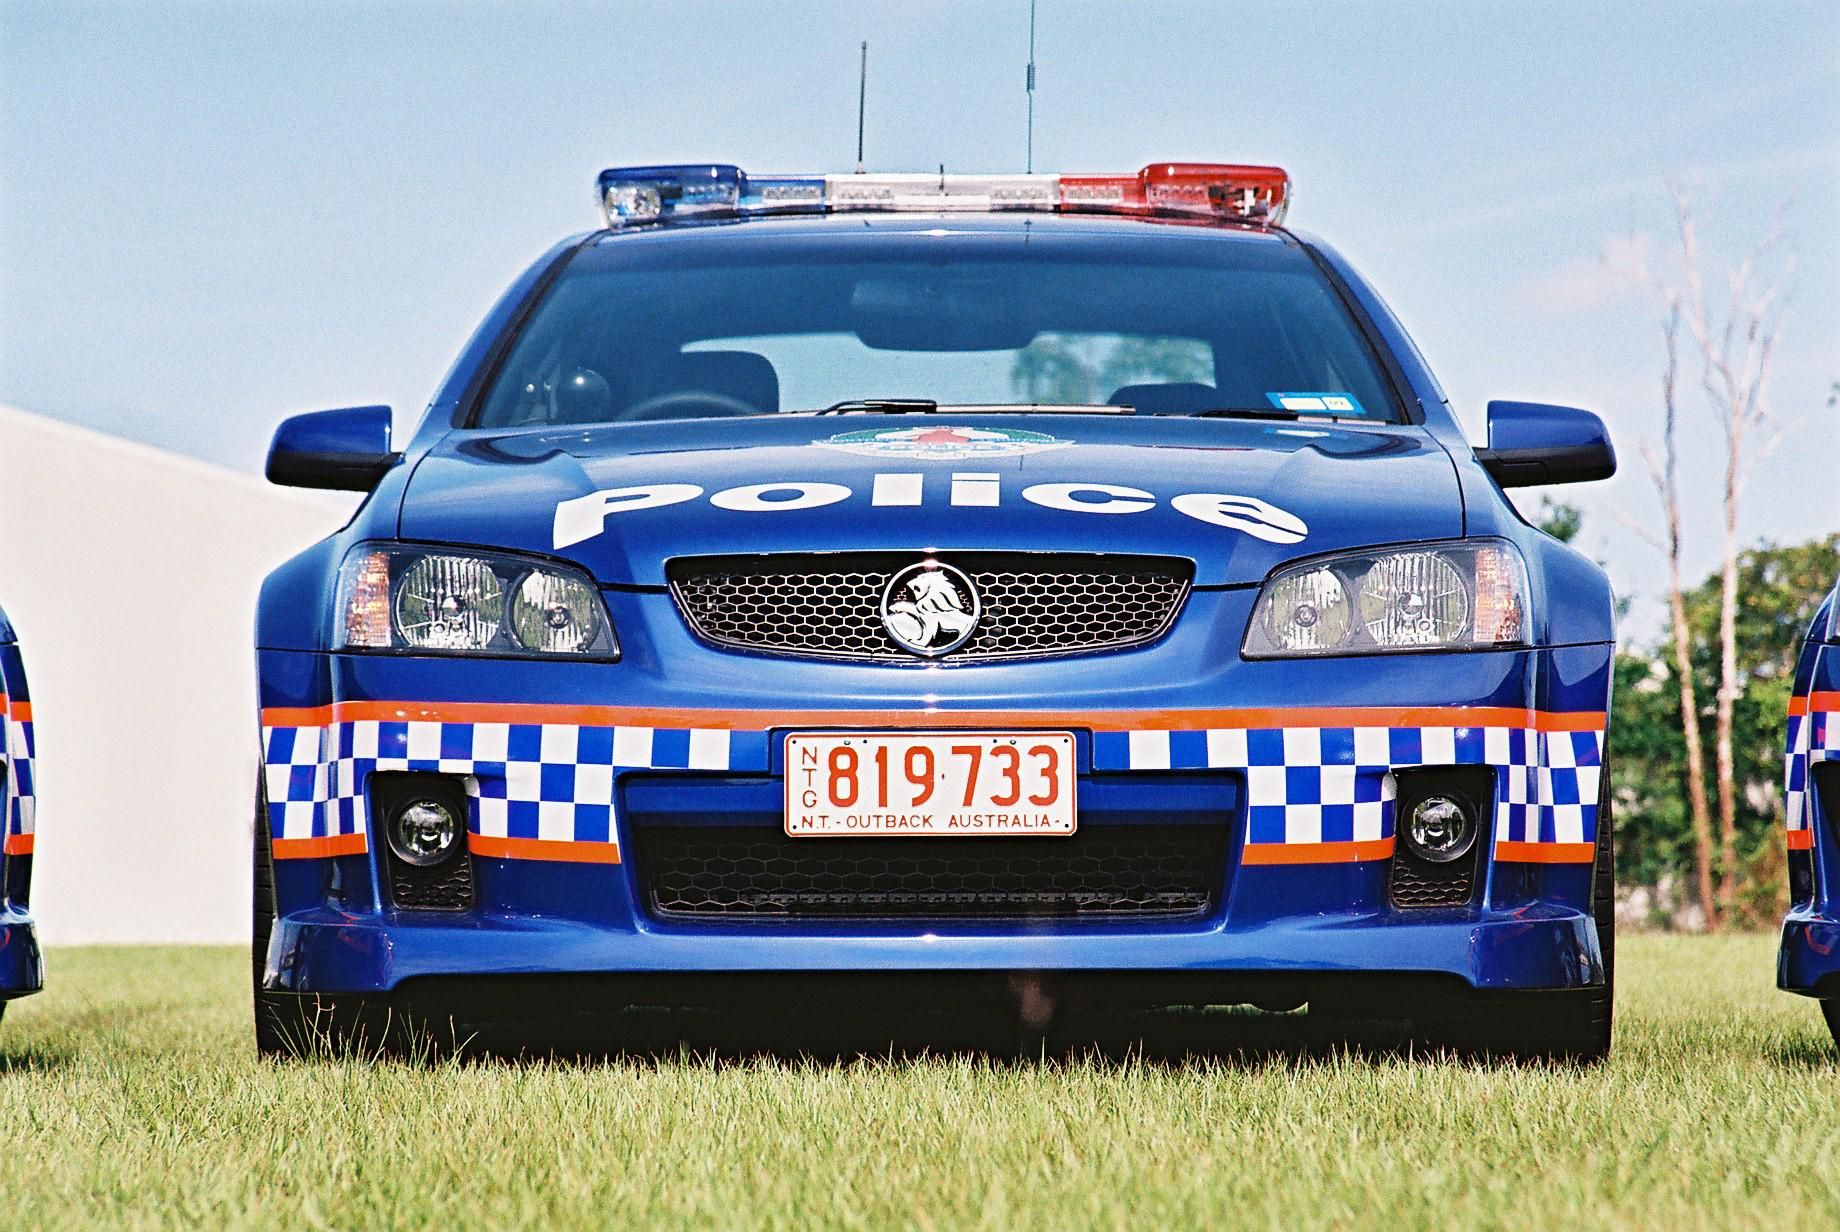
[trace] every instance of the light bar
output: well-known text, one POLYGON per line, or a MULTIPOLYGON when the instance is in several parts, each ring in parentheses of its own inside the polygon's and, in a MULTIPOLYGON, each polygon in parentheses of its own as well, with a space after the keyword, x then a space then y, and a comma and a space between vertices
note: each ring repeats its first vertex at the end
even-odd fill
POLYGON ((610 226, 656 221, 664 217, 703 214, 733 214, 739 207, 743 174, 735 165, 658 166, 606 169, 598 176, 598 188, 603 214, 610 226))
POLYGON ((1059 201, 1058 177, 1047 175, 936 175, 861 174, 825 176, 826 205, 832 210, 885 210, 925 212, 939 211, 1052 210, 1059 201))
POLYGON ((613 168, 601 172, 596 185, 603 215, 610 228, 696 217, 731 218, 838 212, 962 212, 1021 211, 1196 218, 1265 226, 1280 224, 1292 193, 1287 173, 1277 167, 1161 162, 1132 175, 1061 175, 859 174, 750 176, 731 164, 708 164, 613 168))

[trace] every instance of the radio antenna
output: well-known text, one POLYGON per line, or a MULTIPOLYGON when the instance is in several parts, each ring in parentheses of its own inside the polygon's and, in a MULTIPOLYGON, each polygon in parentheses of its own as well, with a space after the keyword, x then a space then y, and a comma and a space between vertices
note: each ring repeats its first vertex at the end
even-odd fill
POLYGON ((1036 85, 1035 43, 1036 15, 1036 0, 1030 0, 1029 55, 1026 74, 1027 113, 1026 168, 1027 172, 1032 173, 1033 167, 1032 151, 1033 147, 1033 98, 1036 85))
POLYGON ((861 44, 861 62, 859 80, 858 134, 856 172, 860 174, 864 173, 864 119, 866 107, 866 66, 868 42, 864 40, 861 44))

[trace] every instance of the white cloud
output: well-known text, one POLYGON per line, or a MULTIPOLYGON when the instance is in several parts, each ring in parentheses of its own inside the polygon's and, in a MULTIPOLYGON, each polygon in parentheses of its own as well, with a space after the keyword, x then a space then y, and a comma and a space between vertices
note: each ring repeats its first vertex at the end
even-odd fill
POLYGON ((1523 285, 1522 298, 1541 310, 1554 315, 1574 315, 1590 312, 1637 297, 1651 278, 1655 244, 1648 232, 1635 231, 1606 237, 1597 256, 1572 258, 1523 285))

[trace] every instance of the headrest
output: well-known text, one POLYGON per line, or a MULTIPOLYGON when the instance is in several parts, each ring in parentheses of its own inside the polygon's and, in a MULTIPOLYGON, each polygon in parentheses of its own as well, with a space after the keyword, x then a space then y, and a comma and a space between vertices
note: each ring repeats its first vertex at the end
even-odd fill
POLYGON ((1221 407, 1223 403, 1220 391, 1213 385, 1191 382, 1133 384, 1124 386, 1115 391, 1107 401, 1112 405, 1128 405, 1145 414, 1183 414, 1221 407))
POLYGON ((777 373, 770 361, 760 354, 740 351, 690 351, 679 353, 659 370, 651 384, 655 386, 651 395, 676 392, 701 391, 735 399, 767 414, 778 413, 780 393, 777 373))

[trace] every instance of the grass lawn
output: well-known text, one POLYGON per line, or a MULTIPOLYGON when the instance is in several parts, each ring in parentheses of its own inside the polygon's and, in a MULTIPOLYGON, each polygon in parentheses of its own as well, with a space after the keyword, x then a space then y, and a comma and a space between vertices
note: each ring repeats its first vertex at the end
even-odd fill
POLYGON ((401 1063, 258 1063, 249 1040, 246 957, 230 949, 72 949, 49 955, 50 992, 12 1006, 0 1031, 0 1148, 9 1160, 2 1209, 16 1226, 409 1227, 1148 1228, 1204 1226, 1662 1228, 1840 1226, 1840 1063, 1813 1004, 1773 991, 1773 938, 1629 936, 1619 950, 1619 1040, 1612 1061, 1597 1070, 1521 1069, 1285 1052, 1262 1060, 1009 1062, 961 1058, 821 1062, 401 1063))

